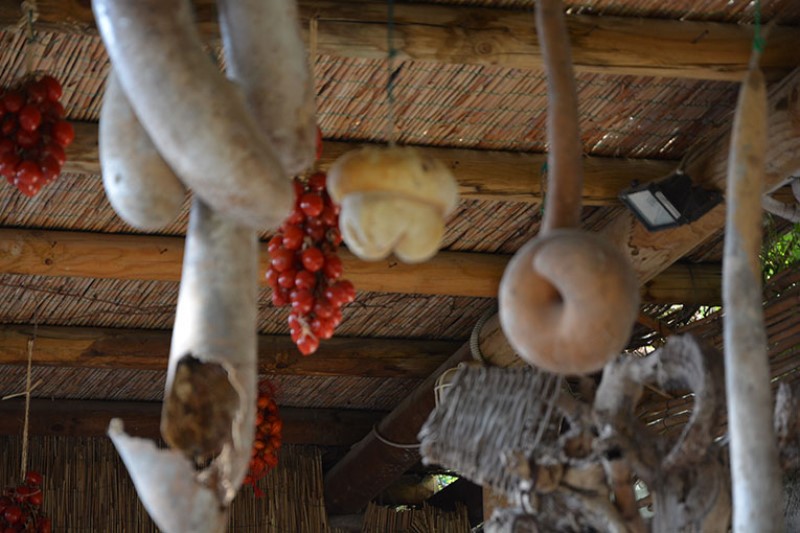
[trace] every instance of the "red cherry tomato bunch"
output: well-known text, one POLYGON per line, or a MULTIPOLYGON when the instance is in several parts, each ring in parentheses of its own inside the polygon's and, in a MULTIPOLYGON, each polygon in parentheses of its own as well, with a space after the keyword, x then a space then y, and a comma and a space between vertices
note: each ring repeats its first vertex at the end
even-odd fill
POLYGON ((243 482, 252 486, 257 497, 263 497, 263 492, 257 486, 257 482, 265 476, 269 471, 278 465, 278 452, 281 446, 282 421, 279 416, 277 404, 274 399, 274 390, 271 386, 262 384, 261 390, 257 402, 256 427, 256 434, 250 462, 250 469, 243 482))
POLYGON ((62 86, 54 77, 47 75, 37 78, 31 78, 19 85, 0 92, 0 174, 27 196, 33 197, 45 185, 57 178, 66 159, 65 149, 74 139, 75 133, 72 125, 64 119, 65 110, 59 101, 62 95, 62 86))
POLYGON ((305 183, 295 179, 296 207, 267 246, 272 259, 266 277, 273 291, 272 301, 275 306, 291 305, 292 310, 288 319, 292 338, 303 355, 310 355, 316 351, 321 339, 330 339, 342 319, 341 306, 354 301, 356 294, 353 283, 340 279, 344 267, 336 252, 342 240, 338 227, 339 208, 332 201, 326 190, 326 175, 322 172, 315 172, 305 183))
POLYGON ((24 482, 18 486, 6 488, 0 498, 0 533, 22 532, 45 533, 51 533, 52 527, 50 519, 44 516, 41 510, 43 498, 42 485, 43 479, 40 473, 33 471, 28 471, 24 482))

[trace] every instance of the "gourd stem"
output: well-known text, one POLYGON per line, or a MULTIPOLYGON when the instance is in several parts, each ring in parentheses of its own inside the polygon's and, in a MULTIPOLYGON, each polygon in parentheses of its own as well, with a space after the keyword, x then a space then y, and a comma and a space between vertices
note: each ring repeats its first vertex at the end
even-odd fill
POLYGON ((558 228, 576 228, 580 224, 583 176, 582 157, 582 143, 580 138, 578 122, 578 104, 568 35, 563 12, 563 6, 561 0, 541 0, 537 3, 536 14, 537 27, 547 80, 548 102, 547 137, 549 142, 547 191, 542 229, 543 234, 558 228))

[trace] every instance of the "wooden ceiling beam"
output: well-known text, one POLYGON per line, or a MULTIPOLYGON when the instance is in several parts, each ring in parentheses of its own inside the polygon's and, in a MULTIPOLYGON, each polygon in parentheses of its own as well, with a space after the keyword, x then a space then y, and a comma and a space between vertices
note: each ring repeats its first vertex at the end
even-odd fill
MULTIPOLYGON (((421 152, 445 163, 453 172, 457 180, 462 198, 469 199, 539 203, 543 200, 541 186, 542 182, 541 169, 546 160, 546 154, 536 154, 445 148, 417 147, 421 152)), ((621 205, 618 199, 619 192, 630 186, 632 182, 646 183, 661 178, 675 170, 678 162, 653 160, 591 157, 586 157, 585 162, 586 171, 583 195, 585 205, 594 206, 621 205)), ((76 139, 68 149, 64 172, 97 175, 101 174, 98 153, 98 128, 96 123, 86 122, 73 122, 76 132, 76 139)), ((344 142, 326 141, 320 164, 321 169, 326 170, 338 157, 351 150, 358 148, 361 144, 344 142)))
MULTIPOLYGON (((576 71, 716 80, 739 80, 747 65, 752 41, 752 27, 737 24, 576 15, 566 17, 576 71)), ((400 58, 454 64, 494 65, 522 69, 540 69, 542 61, 532 11, 455 6, 397 3, 394 8, 394 45, 400 58)), ((317 20, 317 51, 331 56, 381 59, 387 56, 387 9, 385 1, 299 0, 301 22, 306 29, 312 17, 317 20)), ((83 0, 37 0, 36 27, 46 30, 83 33, 96 31, 90 3, 83 0)), ((769 78, 776 79, 800 64, 795 48, 799 38, 797 28, 775 27, 761 62, 769 78)), ((219 34, 214 0, 194 0, 198 28, 206 38, 217 39, 219 34)), ((16 26, 22 18, 19 0, 0 0, 0 27, 16 26)))
MULTIPOLYGON (((179 281, 183 254, 184 238, 176 237, 0 228, 0 273, 65 277, 136 280, 179 281)), ((495 298, 501 277, 510 255, 458 252, 441 252, 428 262, 412 265, 402 263, 391 257, 382 261, 364 262, 342 248, 340 252, 346 276, 361 291, 495 298)), ((719 302, 721 271, 718 264, 703 265, 677 265, 662 276, 648 281, 641 289, 644 303, 679 303, 713 305, 719 302)), ((269 255, 265 243, 261 245, 260 278, 264 284, 269 255)))
MULTIPOLYGON (((326 507, 331 514, 356 512, 420 459, 417 450, 389 447, 371 431, 327 473, 325 480, 326 507)), ((628 256, 642 283, 646 283, 724 226, 726 209, 721 205, 693 224, 653 234, 648 233, 627 211, 622 213, 601 232, 628 256)), ((796 69, 780 83, 770 89, 768 101, 769 109, 767 161, 764 188, 768 191, 790 177, 800 175, 800 69, 796 69)), ((435 377, 449 364, 455 365, 469 357, 468 342, 440 367, 435 374, 416 389, 376 427, 382 436, 395 442, 412 443, 433 407, 435 377)), ((726 128, 711 144, 699 146, 689 161, 689 174, 705 185, 724 189, 731 132, 726 128)), ((513 355, 513 351, 497 328, 498 315, 493 315, 484 327, 492 326, 496 334, 481 338, 480 347, 483 353, 513 355)))
MULTIPOLYGON (((40 436, 86 437, 105 437, 110 418, 118 417, 124 421, 126 431, 135 436, 153 439, 160 439, 161 402, 31 399, 29 426, 29 435, 40 436)), ((280 407, 280 415, 283 420, 283 443, 288 444, 329 446, 349 446, 360 439, 384 413, 373 411, 330 409, 316 409, 280 407)), ((21 435, 24 416, 24 400, 14 399, 0 402, 0 435, 21 435)))
MULTIPOLYGON (((440 341, 400 339, 333 338, 323 343, 313 357, 302 357, 288 336, 260 335, 258 348, 260 373, 273 375, 402 378, 426 378, 462 343, 450 341, 440 341)), ((27 365, 27 341, 35 336, 34 363, 38 366, 129 369, 138 370, 166 370, 172 332, 157 330, 17 325, 1 325, 0 330, 0 365, 27 365)))

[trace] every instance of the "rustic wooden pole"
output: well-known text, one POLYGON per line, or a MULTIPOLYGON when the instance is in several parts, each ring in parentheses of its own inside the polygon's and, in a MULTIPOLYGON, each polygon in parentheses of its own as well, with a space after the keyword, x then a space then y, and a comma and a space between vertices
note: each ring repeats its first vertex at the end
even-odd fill
MULTIPOLYGON (((747 65, 751 28, 742 24, 576 15, 568 17, 569 35, 575 43, 575 64, 578 71, 702 79, 739 80, 747 65)), ((513 68, 532 69, 541 67, 542 58, 529 10, 498 9, 478 7, 433 5, 402 2, 395 6, 395 45, 401 58, 452 64, 498 65, 513 68)), ((306 28, 311 17, 317 18, 318 53, 341 57, 382 58, 386 57, 386 4, 379 1, 346 1, 304 0, 299 3, 301 20, 306 28)), ((85 0, 37 0, 37 29, 84 33, 94 31, 94 20, 85 0)), ((770 79, 776 79, 798 65, 796 49, 798 29, 791 27, 779 27, 774 30, 763 62, 770 79)), ((199 31, 208 39, 217 39, 220 33, 214 0, 194 0, 199 31)), ((0 27, 19 24, 21 0, 1 0, 0 5, 0 27)))
MULTIPOLYGON (((138 437, 153 439, 160 439, 160 422, 162 406, 160 402, 50 399, 34 398, 31 402, 30 434, 34 436, 87 437, 105 437, 110 420, 115 417, 124 418, 126 431, 138 437)), ((290 444, 341 447, 350 446, 359 440, 386 413, 379 411, 366 411, 347 409, 317 409, 281 407, 280 414, 283 424, 282 440, 284 444, 290 444)), ((24 400, 8 400, 0 402, 0 435, 19 435, 24 415, 24 400)))
MULTIPOLYGON (((466 199, 510 201, 538 204, 544 200, 544 192, 541 187, 540 170, 546 159, 546 154, 536 154, 513 152, 427 147, 414 147, 424 156, 441 161, 451 170, 458 183, 460 197, 466 199)), ((650 159, 631 159, 604 157, 585 157, 584 162, 585 176, 583 194, 583 205, 594 206, 621 205, 617 194, 635 181, 645 183, 659 179, 674 170, 676 162, 650 159)), ((81 174, 100 175, 98 156, 98 124, 90 122, 72 122, 76 132, 76 139, 68 148, 64 172, 81 174)), ((325 149, 318 164, 320 169, 327 170, 332 163, 347 152, 370 145, 359 143, 325 140, 325 149)))
MULTIPOLYGON (((174 237, 0 228, 0 272, 13 274, 116 279, 179 281, 185 239, 174 237)), ((411 265, 401 263, 393 258, 375 262, 363 262, 343 249, 340 253, 346 275, 359 290, 407 294, 435 294, 453 296, 496 297, 498 285, 509 259, 508 255, 459 252, 442 252, 426 263, 411 265)), ((708 305, 720 301, 721 268, 717 263, 704 266, 678 265, 642 288, 642 296, 649 303, 692 303, 708 305)), ((266 286, 265 274, 269 261, 266 243, 261 243, 259 261, 259 281, 266 286)))
POLYGON ((759 259, 762 230, 761 198, 767 146, 767 98, 764 78, 757 66, 758 53, 754 52, 751 68, 741 87, 731 138, 727 190, 728 207, 723 266, 723 283, 725 360, 733 503, 733 530, 740 533, 784 531, 781 501, 783 496, 778 455, 772 420, 772 399, 762 303, 761 270, 759 259))
POLYGON ((437 379, 444 372, 471 358, 469 346, 465 344, 413 391, 363 439, 351 448, 347 455, 334 466, 325 477, 325 496, 326 508, 329 514, 351 514, 359 511, 384 488, 419 460, 417 434, 435 405, 434 388, 437 379))

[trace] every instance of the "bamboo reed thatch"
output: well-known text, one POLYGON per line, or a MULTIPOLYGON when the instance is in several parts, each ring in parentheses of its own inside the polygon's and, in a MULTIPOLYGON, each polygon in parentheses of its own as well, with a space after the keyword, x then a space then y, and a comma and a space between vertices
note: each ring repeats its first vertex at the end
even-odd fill
MULTIPOLYGON (((32 437, 29 444, 28 461, 30 469, 40 471, 44 476, 44 513, 53 519, 53 530, 62 533, 96 532, 113 533, 154 533, 158 531, 139 501, 135 489, 125 468, 110 441, 105 438, 32 437)), ((279 454, 279 466, 258 483, 266 495, 257 499, 249 487, 243 487, 232 505, 229 531, 276 533, 325 533, 329 530, 323 500, 321 455, 319 449, 303 446, 284 446, 279 454)), ((3 436, 0 440, 0 483, 15 485, 20 477, 21 438, 3 436)))
MULTIPOLYGON (((404 378, 268 375, 262 377, 269 380, 276 388, 279 405, 283 407, 334 408, 387 411, 393 409, 422 380, 404 378)), ((165 372, 155 370, 101 369, 34 366, 32 370, 32 383, 42 382, 32 393, 32 397, 49 399, 159 401, 163 399, 165 372)), ((17 393, 24 390, 26 367, 20 366, 0 365, 0 396, 17 393)))
POLYGON ((466 508, 462 505, 457 505, 455 511, 443 511, 431 506, 425 505, 420 509, 405 509, 399 510, 370 503, 366 509, 362 533, 467 533, 471 531, 466 508))

